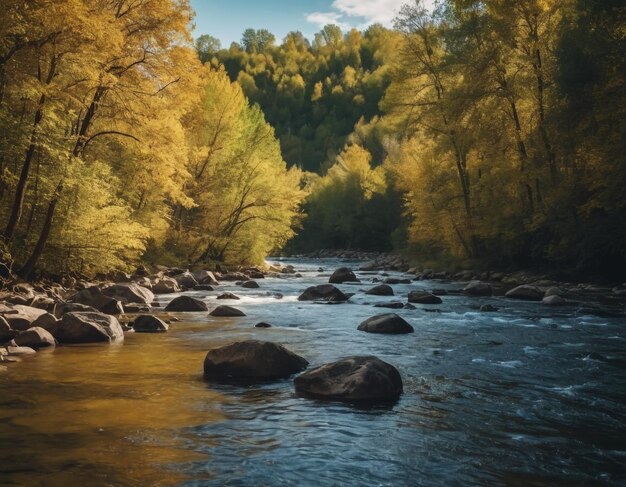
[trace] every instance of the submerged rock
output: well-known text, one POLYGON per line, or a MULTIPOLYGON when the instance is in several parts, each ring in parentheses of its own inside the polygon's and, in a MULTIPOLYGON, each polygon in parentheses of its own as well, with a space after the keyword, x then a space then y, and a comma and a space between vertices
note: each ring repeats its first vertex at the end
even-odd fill
POLYGON ((150 315, 140 315, 133 321, 132 326, 135 332, 142 333, 157 333, 164 332, 168 331, 169 327, 165 322, 158 318, 154 316, 150 315))
POLYGON ((298 297, 298 301, 317 301, 340 302, 344 302, 348 300, 348 297, 342 292, 334 286, 330 284, 322 284, 324 285, 313 286, 308 288, 298 297))
POLYGON ((260 322, 255 325, 256 328, 271 328, 272 326, 271 324, 264 322, 260 322))
POLYGON ((360 281, 353 272, 352 270, 346 267, 342 267, 334 271, 329 280, 329 283, 334 284, 340 284, 346 282, 360 282, 360 281))
POLYGON ((402 381, 398 369, 374 356, 354 356, 321 366, 305 373, 295 378, 294 383, 297 393, 318 398, 348 401, 390 401, 398 399, 403 391, 402 381))
POLYGON ((236 308, 229 306, 223 305, 218 306, 210 312, 210 315, 216 317, 239 317, 246 316, 244 312, 236 308))
POLYGON ((385 296, 393 296, 394 292, 392 287, 386 284, 382 284, 374 287, 366 291, 367 296, 368 295, 385 296))
POLYGON ((309 365, 306 360, 278 344, 253 340, 249 340, 231 344, 211 350, 207 353, 204 363, 204 371, 205 377, 218 379, 261 380, 268 380, 285 378, 305 369, 309 365))
POLYGON ((414 328, 401 317, 394 313, 388 313, 375 316, 364 321, 358 326, 358 330, 370 333, 391 334, 405 334, 414 332, 414 328))
POLYGON ((409 293, 408 298, 409 303, 424 304, 441 304, 442 302, 441 298, 430 293, 422 290, 414 290, 409 293))
POLYGON ((208 311, 208 307, 205 302, 198 299, 187 296, 179 296, 174 299, 165 307, 165 311, 184 312, 195 312, 208 311))
POLYGON ((374 307, 379 308, 400 309, 404 308, 404 304, 401 302, 387 302, 385 303, 378 303, 374 305, 374 307))
POLYGON ((234 294, 229 292, 225 292, 225 293, 218 295, 216 299, 221 300, 240 300, 240 297, 234 294))
POLYGON ((255 289, 260 288, 259 284, 256 281, 252 280, 248 280, 250 281, 246 281, 241 284, 241 287, 251 289, 255 289))

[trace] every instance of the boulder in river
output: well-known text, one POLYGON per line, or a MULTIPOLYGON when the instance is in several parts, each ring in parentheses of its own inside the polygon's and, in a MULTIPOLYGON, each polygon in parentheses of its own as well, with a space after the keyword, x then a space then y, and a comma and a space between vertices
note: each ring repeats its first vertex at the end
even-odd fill
POLYGON ((155 296, 152 291, 135 283, 123 283, 111 285, 105 288, 102 291, 105 295, 113 297, 124 303, 138 303, 149 304, 154 301, 155 296))
POLYGON ((382 281, 386 284, 394 285, 397 284, 409 284, 412 282, 411 279, 405 278, 395 278, 389 277, 382 281))
POLYGON ((216 317, 239 317, 246 316, 244 312, 236 308, 229 306, 223 305, 218 306, 210 312, 210 315, 216 317))
POLYGON ((360 282, 360 281, 353 272, 352 270, 346 267, 341 267, 334 271, 329 280, 329 283, 334 284, 340 284, 346 282, 360 282))
POLYGON ((198 284, 198 282, 191 273, 187 271, 180 274, 174 276, 174 278, 178 284, 182 288, 191 289, 198 284))
POLYGON ((13 330, 23 331, 33 326, 33 324, 40 316, 49 314, 46 311, 41 309, 23 305, 12 305, 2 312, 3 316, 13 330))
POLYGON ((324 285, 313 286, 308 288, 298 297, 298 301, 316 301, 339 302, 344 302, 348 300, 347 296, 334 286, 330 284, 322 284, 324 285))
POLYGON ((505 296, 509 298, 514 299, 533 301, 541 301, 544 296, 544 292, 540 288, 530 285, 520 285, 508 291, 505 296))
POLYGON ((120 341, 124 339, 123 331, 121 325, 115 317, 104 313, 84 312, 72 312, 64 314, 62 320, 57 323, 50 331, 59 343, 87 343, 120 341))
POLYGON ((165 332, 169 330, 169 325, 160 319, 154 316, 150 315, 140 315, 133 321, 132 325, 135 332, 142 333, 154 333, 165 332))
POLYGON ((246 281, 241 284, 241 287, 251 289, 255 289, 260 288, 259 284, 256 281, 252 280, 248 280, 250 281, 246 281))
POLYGON ((78 303, 56 303, 53 310, 53 313, 56 318, 59 319, 66 313, 71 312, 97 312, 98 310, 93 307, 86 305, 78 303))
POLYGON ((218 295, 216 299, 221 300, 238 300, 241 298, 236 295, 232 293, 228 292, 226 292, 219 295, 218 295))
POLYGON ((366 291, 367 296, 368 295, 385 296, 393 296, 394 292, 392 287, 386 284, 382 284, 374 287, 366 291))
POLYGON ((52 334, 45 329, 40 327, 33 327, 25 331, 20 332, 14 339, 14 343, 18 346, 30 347, 36 350, 47 347, 53 347, 56 345, 56 341, 52 334))
POLYGON ((403 391, 401 376, 395 367, 373 356, 353 356, 310 370, 295 378, 294 383, 296 392, 302 395, 325 399, 361 402, 392 401, 397 400, 403 391))
POLYGON ((481 281, 475 280, 470 282, 469 282, 463 290, 463 294, 474 297, 479 297, 490 296, 493 294, 493 290, 490 284, 481 281))
POLYGON ((260 322, 255 325, 255 328, 271 328, 272 326, 271 324, 264 322, 260 322))
POLYGON ((374 307, 379 308, 397 309, 401 309, 405 306, 402 302, 394 301, 393 302, 389 302, 379 303, 375 304, 374 307))
POLYGON ((205 302, 195 298, 188 296, 180 296, 175 298, 165 307, 165 311, 182 312, 195 312, 208 311, 208 307, 205 302))
POLYGON ((164 276, 165 277, 158 278, 153 281, 152 290, 154 294, 169 294, 179 292, 180 288, 176 280, 170 277, 164 276))
POLYGON ((237 342, 211 350, 207 353, 204 363, 204 377, 223 380, 274 380, 288 377, 303 370, 308 366, 308 362, 303 358, 297 355, 278 344, 253 340, 237 342))
POLYGON ((219 283, 212 272, 207 270, 196 270, 191 273, 196 280, 199 284, 218 285, 219 283))
POLYGON ((119 300, 113 298, 104 294, 100 288, 95 286, 94 286, 81 290, 70 298, 70 302, 78 303, 93 307, 99 311, 108 314, 119 314, 123 313, 123 308, 119 300))
POLYGON ((391 334, 400 334, 413 333, 414 329, 408 322, 398 315, 394 313, 388 313, 386 314, 376 315, 364 321, 358 326, 358 330, 370 333, 391 334))
POLYGON ((426 291, 420 290, 414 290, 409 293, 408 298, 408 303, 425 304, 433 305, 436 304, 441 304, 442 302, 441 298, 430 293, 426 291))
POLYGON ((479 311, 484 312, 496 312, 500 309, 490 304, 484 304, 480 306, 479 311))

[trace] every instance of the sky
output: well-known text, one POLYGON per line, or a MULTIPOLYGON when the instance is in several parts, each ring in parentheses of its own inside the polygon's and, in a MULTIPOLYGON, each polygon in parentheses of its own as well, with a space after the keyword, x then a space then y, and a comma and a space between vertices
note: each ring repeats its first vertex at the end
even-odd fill
MULTIPOLYGON (((209 34, 220 39, 223 47, 228 47, 231 42, 239 42, 243 31, 247 28, 265 28, 272 31, 279 42, 289 31, 299 30, 312 40, 314 34, 327 24, 334 23, 347 30, 353 27, 362 29, 373 23, 380 23, 391 28, 395 15, 401 6, 411 0, 190 0, 196 12, 194 36, 209 34)), ((426 0, 425 4, 430 4, 433 0, 426 0)))

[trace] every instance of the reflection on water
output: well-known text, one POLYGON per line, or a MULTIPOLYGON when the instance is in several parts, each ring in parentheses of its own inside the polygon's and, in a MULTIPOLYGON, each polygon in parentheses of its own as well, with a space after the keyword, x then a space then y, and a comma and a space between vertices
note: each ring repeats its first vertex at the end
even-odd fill
MULTIPOLYGON (((0 372, 0 485, 375 485, 619 485, 626 482, 626 336, 624 320, 578 315, 571 310, 546 310, 536 303, 521 303, 495 298, 472 300, 458 296, 446 296, 440 313, 399 310, 417 331, 403 336, 370 335, 355 330, 361 320, 383 311, 372 304, 389 300, 357 292, 369 284, 344 286, 346 291, 357 293, 350 304, 327 306, 297 302, 295 298, 304 287, 327 280, 327 276, 317 276, 319 263, 298 262, 295 267, 304 271, 302 279, 264 279, 259 290, 243 290, 230 285, 219 287, 243 296, 235 305, 247 312, 247 318, 212 318, 205 313, 181 314, 165 335, 128 334, 124 345, 63 347, 28 357, 0 372), (398 367, 403 377, 405 393, 397 404, 368 408, 309 400, 295 396, 291 380, 259 385, 234 385, 207 383, 201 377, 203 359, 207 349, 235 340, 251 338, 278 341, 316 365, 350 354, 374 354, 398 367), (498 305, 500 313, 479 314, 471 307, 479 302, 498 305), (253 328, 259 320, 273 323, 270 329, 253 328), (284 294, 284 300, 266 296, 267 292, 284 294)), ((213 305, 218 292, 192 293, 213 305)), ((393 286, 399 296, 406 295, 412 284, 393 286)), ((321 264, 329 270, 339 265, 335 261, 321 264)), ((436 287, 458 288, 458 285, 436 283, 436 287)), ((160 296, 163 305, 173 297, 160 296)))

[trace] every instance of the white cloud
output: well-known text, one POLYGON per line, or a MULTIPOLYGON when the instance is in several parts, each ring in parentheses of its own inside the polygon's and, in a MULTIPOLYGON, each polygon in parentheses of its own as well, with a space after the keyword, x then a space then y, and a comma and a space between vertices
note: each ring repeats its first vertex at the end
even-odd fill
MULTIPOLYGON (((335 24, 346 30, 353 26, 357 26, 363 28, 375 23, 380 23, 387 27, 391 27, 394 19, 402 6, 407 3, 412 3, 412 0, 334 0, 331 6, 332 11, 326 12, 316 12, 306 15, 307 21, 320 27, 322 27, 327 24, 335 24)), ((423 3, 426 8, 432 8, 435 0, 423 0, 423 3)))

